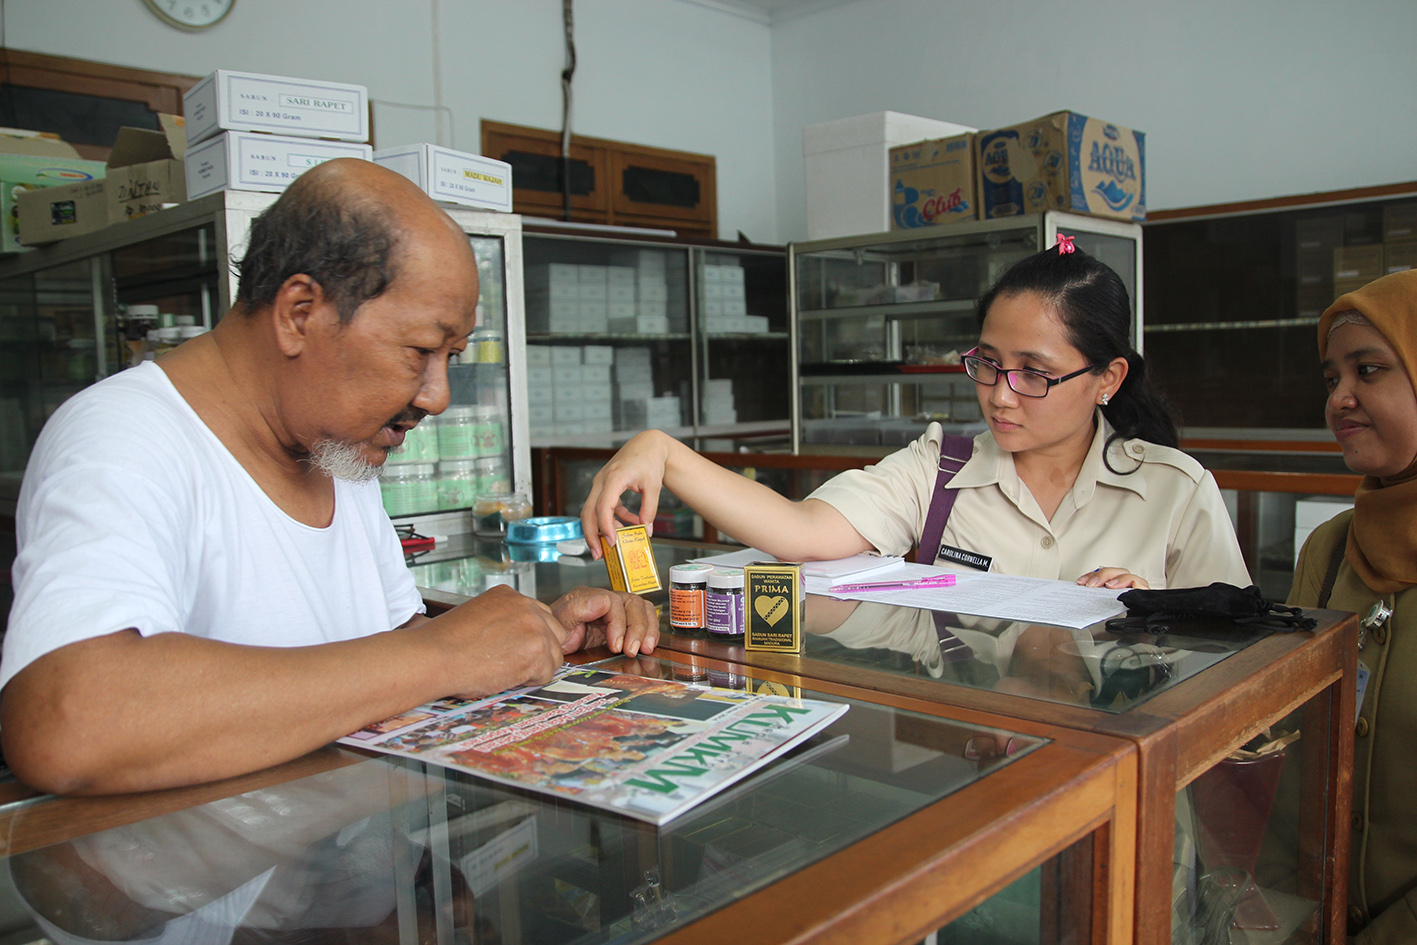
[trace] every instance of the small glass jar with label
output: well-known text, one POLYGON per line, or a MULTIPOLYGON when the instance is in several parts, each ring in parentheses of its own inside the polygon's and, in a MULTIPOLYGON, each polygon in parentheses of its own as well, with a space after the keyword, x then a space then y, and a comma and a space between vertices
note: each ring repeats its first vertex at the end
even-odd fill
POLYGON ((440 459, 472 459, 481 455, 478 436, 478 418, 476 412, 477 408, 472 406, 454 406, 447 409, 437 420, 437 440, 440 459))
POLYGON ((705 607, 707 632, 713 638, 730 641, 742 640, 744 634, 745 621, 744 598, 744 573, 740 570, 718 569, 708 574, 705 607))
POLYGON ((531 503, 527 496, 519 493, 504 492, 491 494, 481 494, 476 497, 473 504, 474 532, 480 538, 501 538, 505 536, 508 522, 524 520, 532 515, 531 503))
POLYGON ((436 463, 442 458, 439 447, 437 428, 432 421, 426 420, 407 431, 401 449, 389 455, 388 462, 397 464, 414 463, 436 463))
POLYGON ((706 597, 708 576, 714 570, 710 565, 690 563, 670 567, 670 624, 674 629, 688 632, 703 631, 706 627, 706 597))
POLYGON ((437 491, 437 507, 441 510, 448 510, 471 507, 477 495, 482 491, 479 487, 479 474, 475 460, 464 459, 462 460, 444 460, 438 464, 437 491))
POLYGON ((475 461, 478 477, 479 493, 503 493, 510 492, 512 487, 505 458, 501 456, 480 457, 475 461))
POLYGON ((473 331, 469 341, 472 356, 464 359, 481 363, 502 363, 504 359, 504 352, 503 333, 499 330, 491 328, 478 328, 473 331))
POLYGON ((473 418, 476 443, 479 456, 500 456, 503 451, 503 425, 499 409, 493 405, 480 405, 471 408, 473 418))
POLYGON ((435 468, 433 464, 408 464, 404 465, 385 465, 380 476, 381 495, 385 509, 390 516, 414 514, 435 510, 437 501, 437 487, 435 477, 435 468))

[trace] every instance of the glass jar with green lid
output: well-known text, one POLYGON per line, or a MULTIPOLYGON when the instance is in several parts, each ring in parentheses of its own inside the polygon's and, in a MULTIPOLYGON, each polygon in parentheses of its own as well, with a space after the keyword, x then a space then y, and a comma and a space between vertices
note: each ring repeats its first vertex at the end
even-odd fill
POLYGON ((475 406, 452 406, 439 416, 437 422, 437 439, 440 459, 471 459, 481 455, 478 434, 478 418, 475 406))
POLYGON ((386 465, 380 473, 380 488, 384 507, 390 516, 414 514, 436 510, 437 492, 434 464, 407 464, 403 465, 386 465))
POLYGON ((476 496, 482 491, 479 487, 479 477, 478 460, 469 459, 445 460, 439 463, 437 493, 439 510, 447 510, 471 507, 476 496))

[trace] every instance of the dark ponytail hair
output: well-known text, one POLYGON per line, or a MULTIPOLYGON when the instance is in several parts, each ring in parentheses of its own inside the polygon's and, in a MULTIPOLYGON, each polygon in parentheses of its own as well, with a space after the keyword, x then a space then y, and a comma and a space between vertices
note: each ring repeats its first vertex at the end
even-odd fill
POLYGON ((995 299, 1035 292, 1065 326, 1068 340, 1101 375, 1112 360, 1122 356, 1128 363, 1128 375, 1102 412, 1114 429, 1104 448, 1104 462, 1112 469, 1106 457, 1114 440, 1137 438, 1168 447, 1178 447, 1179 437, 1168 406, 1147 380, 1145 362, 1130 341, 1131 307, 1125 284, 1109 266, 1079 250, 1062 254, 1054 247, 1024 258, 1010 268, 978 302, 976 313, 981 328, 995 299))

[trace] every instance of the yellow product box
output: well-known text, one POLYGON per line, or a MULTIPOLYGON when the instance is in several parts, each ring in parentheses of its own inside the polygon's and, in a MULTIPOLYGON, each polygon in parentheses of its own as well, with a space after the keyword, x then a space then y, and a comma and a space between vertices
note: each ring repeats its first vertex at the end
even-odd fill
POLYGON ((779 562, 767 563, 752 563, 744 567, 744 646, 745 650, 796 653, 801 651, 802 570, 800 564, 779 562))
POLYGON ((642 525, 616 528, 616 541, 613 546, 602 536, 601 541, 611 585, 614 590, 639 594, 660 590, 662 586, 655 562, 647 527, 642 525))
POLYGON ((1063 111, 1007 128, 979 132, 977 142, 981 219, 990 219, 1051 210, 1061 210, 1139 222, 1146 217, 1144 133, 1072 112, 1063 111))
POLYGON ((924 141, 890 148, 890 186, 892 197, 892 230, 898 230, 978 220, 974 146, 975 134, 964 134, 946 138, 924 141))

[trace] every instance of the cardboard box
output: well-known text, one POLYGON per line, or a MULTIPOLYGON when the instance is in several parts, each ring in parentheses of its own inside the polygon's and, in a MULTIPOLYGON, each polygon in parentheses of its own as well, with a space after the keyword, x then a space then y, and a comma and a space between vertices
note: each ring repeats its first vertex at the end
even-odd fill
POLYGON ((367 90, 364 86, 222 70, 218 70, 183 94, 189 146, 207 140, 225 131, 264 132, 269 134, 363 142, 369 139, 369 111, 367 90))
POLYGON ((890 154, 892 209, 892 229, 897 230, 978 220, 977 179, 975 168, 975 134, 965 134, 892 148, 890 154))
POLYGON ((490 158, 423 143, 379 150, 373 153, 373 160, 407 177, 438 202, 503 212, 512 212, 512 176, 510 164, 490 158))
POLYGON ((1384 275, 1417 268, 1417 240, 1409 239, 1407 240, 1394 240, 1384 243, 1384 275))
POLYGON ((1385 241, 1400 241, 1417 239, 1417 203, 1408 202, 1384 206, 1383 214, 1383 237, 1385 241))
POLYGON ((930 139, 943 138, 976 131, 973 127, 894 112, 884 111, 808 126, 803 131, 807 213, 807 238, 812 240, 889 231, 892 227, 892 200, 889 151, 892 147, 930 139))
POLYGON ((979 133, 977 141, 981 219, 990 219, 1055 209, 1139 222, 1146 218, 1144 134, 1066 110, 1011 127, 979 133))
POLYGON ((1339 282, 1349 283, 1358 282, 1362 284, 1375 280, 1384 274, 1384 246, 1379 245, 1347 246, 1338 247, 1333 250, 1333 274, 1336 288, 1339 282))
POLYGON ((79 183, 21 191, 16 196, 19 242, 27 246, 51 242, 96 231, 107 226, 109 222, 108 203, 104 180, 97 179, 79 183))
POLYGON ((106 183, 109 221, 115 223, 156 212, 165 205, 183 203, 187 198, 184 164, 186 140, 184 119, 179 116, 159 115, 161 130, 156 131, 126 127, 120 129, 109 158, 106 183))
POLYGON ((225 189, 270 192, 281 192, 303 172, 330 159, 348 157, 370 160, 373 153, 369 145, 237 132, 227 132, 188 149, 186 163, 186 188, 190 201, 225 189))
POLYGON ((73 147, 53 136, 8 129, 0 129, 0 219, 4 223, 0 234, 0 252, 20 252, 28 248, 19 243, 18 195, 27 191, 102 180, 107 168, 102 162, 81 159, 73 147))

